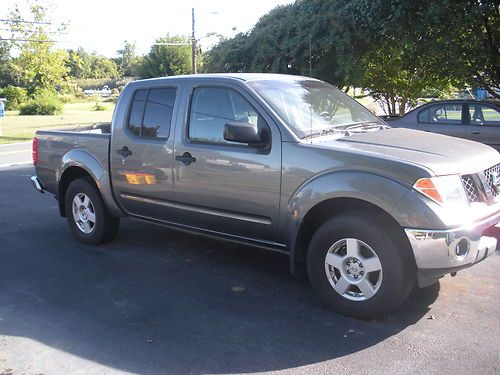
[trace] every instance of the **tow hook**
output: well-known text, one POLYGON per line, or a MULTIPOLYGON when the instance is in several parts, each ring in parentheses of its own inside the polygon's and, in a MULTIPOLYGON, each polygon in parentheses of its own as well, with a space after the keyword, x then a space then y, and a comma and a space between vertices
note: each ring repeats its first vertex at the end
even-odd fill
POLYGON ((453 277, 455 277, 457 274, 457 272, 452 272, 449 274, 453 277))

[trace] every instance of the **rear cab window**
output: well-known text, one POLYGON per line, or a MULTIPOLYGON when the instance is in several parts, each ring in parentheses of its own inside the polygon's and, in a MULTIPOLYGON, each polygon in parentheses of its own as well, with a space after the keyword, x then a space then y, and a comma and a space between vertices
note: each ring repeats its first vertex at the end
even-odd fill
POLYGON ((166 139, 170 136, 170 131, 174 105, 176 97, 176 88, 171 87, 167 88, 160 88, 142 89, 135 91, 130 111, 129 119, 127 127, 131 133, 142 138, 159 139, 166 139))

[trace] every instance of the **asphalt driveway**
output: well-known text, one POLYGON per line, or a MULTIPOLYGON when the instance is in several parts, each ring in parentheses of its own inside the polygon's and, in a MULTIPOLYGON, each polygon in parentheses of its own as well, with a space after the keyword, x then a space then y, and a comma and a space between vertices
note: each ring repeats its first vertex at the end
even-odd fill
POLYGON ((25 166, 0 168, 0 374, 99 374, 130 373, 153 374, 280 372, 299 374, 309 373, 354 374, 498 374, 500 370, 500 261, 499 252, 484 262, 452 278, 448 276, 435 286, 414 292, 401 311, 389 319, 374 322, 360 321, 342 317, 323 308, 310 289, 307 279, 296 279, 289 275, 287 257, 252 248, 209 240, 130 220, 123 220, 117 239, 105 246, 93 247, 78 243, 71 236, 64 219, 58 216, 56 201, 51 196, 34 191, 28 180, 34 168, 25 166))

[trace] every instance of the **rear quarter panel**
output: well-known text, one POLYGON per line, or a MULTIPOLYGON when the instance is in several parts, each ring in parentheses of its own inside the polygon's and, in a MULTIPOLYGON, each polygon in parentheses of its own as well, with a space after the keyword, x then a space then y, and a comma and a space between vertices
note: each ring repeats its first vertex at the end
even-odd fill
POLYGON ((38 146, 39 161, 36 167, 36 173, 43 185, 44 189, 57 196, 58 194, 59 183, 64 173, 68 168, 75 167, 83 169, 93 178, 97 185, 108 208, 114 215, 120 215, 121 212, 116 205, 111 189, 111 183, 109 173, 109 156, 110 134, 90 133, 84 133, 65 131, 39 131, 35 134, 39 141, 38 146))

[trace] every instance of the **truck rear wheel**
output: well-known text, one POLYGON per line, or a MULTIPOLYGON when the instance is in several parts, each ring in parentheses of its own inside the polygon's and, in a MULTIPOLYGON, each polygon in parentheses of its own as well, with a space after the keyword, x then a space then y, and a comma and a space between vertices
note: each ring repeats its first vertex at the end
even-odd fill
POLYGON ((368 214, 364 212, 353 211, 333 218, 324 223, 313 236, 307 253, 307 266, 309 278, 313 288, 327 306, 343 315, 359 318, 376 318, 388 315, 396 311, 407 298, 415 282, 416 271, 408 248, 395 235, 393 225, 377 214, 368 214))
POLYGON ((119 226, 119 219, 111 215, 108 211, 99 192, 95 186, 91 178, 85 177, 72 181, 67 190, 65 197, 65 207, 66 217, 71 231, 76 238, 83 243, 95 245, 110 241, 117 233, 119 226))

